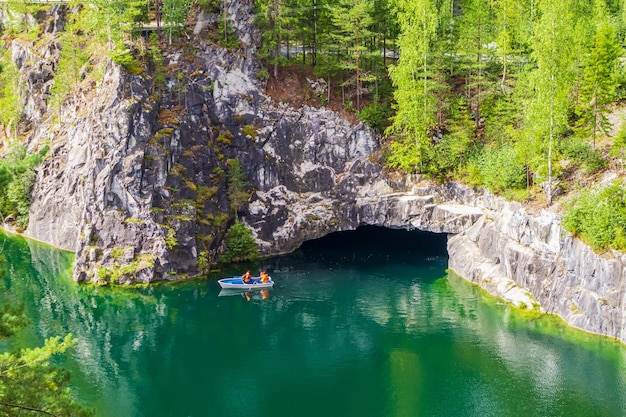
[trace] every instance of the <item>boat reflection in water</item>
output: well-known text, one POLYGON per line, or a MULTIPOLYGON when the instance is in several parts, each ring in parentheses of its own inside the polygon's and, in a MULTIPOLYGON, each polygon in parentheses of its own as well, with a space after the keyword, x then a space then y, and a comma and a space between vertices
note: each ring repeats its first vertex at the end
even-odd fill
POLYGON ((266 288, 254 291, 238 289, 230 288, 222 288, 218 295, 219 297, 228 296, 240 296, 244 297, 248 302, 252 299, 258 299, 267 300, 269 297, 270 291, 266 288))

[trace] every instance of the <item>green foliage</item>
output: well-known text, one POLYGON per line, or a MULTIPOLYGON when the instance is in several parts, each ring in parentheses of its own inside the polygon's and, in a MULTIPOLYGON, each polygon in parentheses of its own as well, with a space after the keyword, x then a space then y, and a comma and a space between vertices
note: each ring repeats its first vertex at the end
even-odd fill
POLYGON ((197 261, 196 259, 196 264, 198 268, 201 272, 208 272, 210 266, 209 257, 208 251, 201 251, 198 256, 197 261))
POLYGON ((111 258, 116 259, 118 259, 122 257, 125 251, 125 248, 122 248, 116 247, 111 250, 111 255, 110 253, 111 258))
POLYGON ((468 175, 471 182, 482 184, 491 191, 497 193, 501 193, 510 189, 521 189, 525 187, 527 183, 526 172, 526 166, 520 154, 519 150, 510 145, 505 145, 498 148, 488 147, 473 155, 468 170, 468 175))
POLYGON ((242 206, 242 205, 246 203, 250 197, 250 193, 246 190, 247 186, 244 173, 240 162, 236 159, 229 159, 228 162, 228 173, 227 171, 228 183, 227 192, 231 207, 236 214, 242 206))
POLYGON ((154 268, 155 262, 155 257, 151 254, 141 254, 133 258, 132 262, 127 263, 123 263, 116 260, 123 253, 117 252, 115 248, 110 255, 115 261, 111 267, 97 267, 96 272, 98 280, 102 283, 109 284, 115 284, 120 282, 120 279, 124 277, 129 278, 133 277, 142 270, 154 268))
POLYGON ((466 90, 470 99, 475 121, 477 128, 482 114, 482 103, 492 86, 491 80, 487 77, 488 72, 486 68, 489 61, 483 58, 488 54, 487 46, 494 40, 494 18, 491 3, 486 0, 465 0, 463 7, 463 14, 458 18, 459 34, 457 48, 462 61, 460 68, 466 79, 466 90))
POLYGON ((242 132, 244 135, 252 137, 254 139, 256 136, 256 127, 252 125, 244 125, 242 128, 242 132))
POLYGON ((547 176, 546 192, 548 205, 552 204, 552 187, 555 175, 553 164, 554 149, 557 142, 562 139, 567 131, 571 104, 569 95, 575 78, 576 60, 575 50, 580 41, 575 32, 577 16, 571 13, 572 0, 555 2, 539 2, 541 17, 534 25, 535 33, 531 43, 533 49, 531 57, 536 61, 536 66, 530 73, 528 79, 530 87, 528 91, 529 95, 525 111, 528 134, 536 143, 532 150, 541 156, 547 176))
MULTIPOLYGON (((17 416, 46 415, 81 417, 92 416, 94 413, 75 402, 69 389, 69 376, 67 372, 50 364, 51 357, 62 354, 77 342, 70 334, 64 338, 55 337, 47 339, 42 347, 31 349, 23 349, 16 353, 6 352, 0 353, 0 416, 17 416)), ((0 292, 0 339, 10 337, 29 324, 24 313, 23 304, 17 302, 11 293, 2 288, 0 292)), ((8 265, 5 257, 0 253, 0 279, 6 273, 8 265)), ((0 280, 0 286, 4 282, 0 280)))
POLYGON ((568 140, 561 142, 560 151, 561 155, 573 162, 574 167, 579 168, 586 174, 593 174, 606 166, 606 162, 597 149, 592 148, 591 144, 584 139, 574 136, 568 140))
POLYGON ((135 74, 140 74, 144 71, 137 60, 133 55, 133 39, 130 35, 133 29, 138 23, 147 21, 148 11, 148 0, 91 0, 88 7, 76 8, 79 14, 76 18, 77 40, 82 40, 81 48, 85 48, 90 54, 99 55, 108 54, 114 62, 122 66, 129 72, 135 74))
POLYGON ((12 336, 20 329, 29 324, 24 315, 24 305, 14 300, 9 301, 5 300, 0 306, 0 339, 6 338, 12 336))
POLYGON ((267 69, 263 67, 258 71, 257 76, 259 79, 265 81, 269 79, 270 77, 270 75, 267 69))
POLYGON ((251 260, 255 260, 258 256, 258 247, 251 231, 242 222, 237 222, 228 229, 224 240, 225 246, 225 250, 220 259, 221 262, 239 262, 251 260))
POLYGON ((17 226, 23 229, 28 225, 28 218, 32 188, 34 184, 36 174, 35 169, 41 161, 44 153, 47 149, 42 149, 41 153, 27 155, 26 146, 13 142, 6 156, 0 160, 0 213, 5 217, 11 215, 15 217, 17 226))
POLYGON ((399 138, 391 143, 385 156, 386 162, 389 167, 401 170, 405 172, 418 172, 421 160, 418 148, 418 141, 413 140, 406 138, 399 138))
POLYGON ((563 226, 571 233, 578 236, 597 250, 605 250, 611 248, 622 251, 626 250, 626 189, 623 184, 616 183, 602 189, 583 190, 574 201, 572 205, 563 218, 563 226))
POLYGON ((364 62, 369 59, 370 52, 365 44, 365 40, 372 36, 370 29, 373 22, 373 2, 365 0, 340 0, 330 6, 331 17, 335 28, 332 34, 332 38, 340 51, 346 51, 347 55, 339 56, 337 67, 348 76, 342 81, 342 86, 354 85, 355 109, 359 112, 362 107, 361 103, 362 99, 363 83, 374 81, 376 77, 365 70, 364 62))
POLYGON ((77 342, 70 334, 64 338, 54 337, 46 340, 43 347, 23 350, 18 353, 0 353, 0 388, 0 414, 8 416, 27 415, 35 415, 32 410, 39 415, 43 414, 81 417, 86 416, 93 416, 93 412, 84 408, 75 402, 68 387, 69 379, 67 372, 50 364, 51 356, 62 354, 77 342))
POLYGON ((89 70, 89 58, 88 45, 90 45, 90 41, 85 34, 82 25, 81 12, 74 12, 67 16, 68 21, 63 32, 61 34, 59 41, 61 49, 61 54, 57 65, 57 69, 54 76, 54 83, 50 91, 52 95, 51 106, 58 108, 63 102, 69 92, 73 90, 89 70))
POLYGON ((365 122, 371 127, 380 131, 384 131, 389 125, 389 119, 391 115, 391 109, 389 103, 378 101, 380 100, 375 100, 363 107, 359 114, 360 119, 365 122))
POLYGON ((142 73, 143 69, 137 60, 129 49, 122 44, 119 44, 115 50, 111 52, 111 57, 114 62, 122 66, 127 71, 132 74, 138 75, 142 73))
POLYGON ((178 241, 176 237, 176 232, 172 227, 168 226, 164 226, 167 232, 167 234, 164 239, 165 239, 166 246, 168 250, 174 250, 178 245, 178 241))
MULTIPOLYGON (((0 340, 14 335, 19 330, 27 325, 28 321, 24 313, 24 305, 12 296, 2 288, 2 292, 0 296, 0 340)), ((2 279, 7 273, 9 266, 5 256, 0 252, 0 279, 2 279)))
POLYGON ((257 16, 256 23, 261 30, 262 42, 261 47, 258 54, 260 59, 268 66, 273 66, 274 75, 277 75, 277 66, 285 63, 286 61, 281 52, 282 47, 286 44, 292 17, 289 13, 289 2, 284 0, 257 0, 256 4, 259 12, 257 16))
POLYGON ((617 134, 614 139, 613 145, 611 149, 611 155, 620 158, 622 161, 622 169, 624 169, 624 164, 626 164, 626 123, 622 123, 622 124, 617 134))
MULTIPOLYGON (((468 182, 506 194, 526 187, 531 177, 545 183, 550 205, 555 181, 565 169, 569 174, 573 168, 592 174, 606 166, 599 153, 585 143, 593 143, 598 132, 606 135, 610 126, 607 115, 614 109, 620 74, 626 80, 617 63, 621 53, 616 28, 624 29, 622 8, 607 9, 606 2, 549 1, 525 2, 470 0, 459 2, 424 0, 393 0, 400 31, 395 45, 400 51, 399 59, 388 69, 394 87, 392 125, 385 131, 389 136, 385 157, 389 167, 442 179, 462 174, 468 182)), ((624 155, 625 148, 617 138, 614 154, 624 155)))
POLYGON ((22 105, 19 99, 18 92, 19 71, 11 59, 10 51, 0 44, 0 125, 7 126, 10 124, 16 124, 21 114, 22 109, 22 105))
POLYGON ((610 111, 609 106, 615 98, 618 80, 617 75, 619 58, 622 54, 622 49, 617 39, 614 26, 606 19, 606 5, 602 2, 596 2, 597 6, 596 12, 600 19, 594 35, 591 47, 583 62, 583 69, 579 100, 576 111, 579 117, 577 124, 578 129, 592 137, 594 144, 598 133, 608 134, 611 126, 606 114, 610 111))
POLYGON ((228 21, 224 20, 224 22, 222 25, 222 34, 218 35, 217 39, 217 43, 224 48, 230 49, 239 48, 239 39, 228 21))
POLYGON ((148 57, 154 70, 153 81, 153 87, 155 91, 161 91, 165 88, 166 82, 166 77, 164 69, 163 56, 163 52, 159 44, 158 36, 155 32, 151 32, 149 40, 148 57))
POLYGON ((218 13, 220 9, 220 7, 222 3, 220 0, 198 0, 197 3, 200 8, 204 11, 210 13, 218 13))
POLYGON ((438 105, 436 92, 440 87, 433 73, 436 68, 432 67, 433 44, 438 26, 437 13, 434 3, 430 0, 397 0, 398 14, 401 31, 398 41, 401 50, 409 52, 402 54, 396 64, 390 67, 389 73, 395 88, 394 95, 396 112, 393 118, 393 123, 386 132, 407 137, 399 143, 395 141, 391 148, 392 156, 389 160, 398 167, 413 166, 413 170, 420 171, 424 168, 424 150, 430 147, 429 133, 436 127, 438 105), (416 153, 412 155, 392 155, 398 152, 412 152, 416 153))
POLYGON ((162 9, 164 26, 170 43, 173 35, 177 35, 184 27, 185 21, 189 8, 189 0, 162 0, 162 9))

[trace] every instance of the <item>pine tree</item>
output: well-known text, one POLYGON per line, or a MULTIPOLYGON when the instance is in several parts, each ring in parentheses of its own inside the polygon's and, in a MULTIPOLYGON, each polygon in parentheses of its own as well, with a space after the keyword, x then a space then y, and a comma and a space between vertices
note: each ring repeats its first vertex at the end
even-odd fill
POLYGON ((501 78, 500 83, 502 91, 505 92, 507 79, 512 72, 512 66, 514 58, 519 61, 530 30, 531 21, 530 14, 530 6, 527 1, 513 0, 494 0, 492 4, 495 18, 494 25, 497 54, 502 66, 501 78))
POLYGON ((363 82, 373 81, 372 75, 364 70, 364 61, 368 55, 368 51, 365 45, 366 40, 372 35, 369 29, 372 23, 373 4, 366 0, 341 0, 337 5, 332 7, 332 18, 336 29, 335 36, 336 42, 340 49, 348 53, 340 57, 339 67, 349 74, 343 85, 355 85, 356 111, 361 110, 361 101, 364 90, 363 82))
POLYGON ((487 46, 493 41, 493 18, 490 6, 486 0, 467 0, 463 5, 463 15, 460 19, 459 51, 461 56, 466 59, 467 78, 466 87, 474 118, 475 128, 479 128, 481 117, 481 105, 485 91, 488 87, 485 72, 486 61, 489 60, 487 46))
MULTIPOLYGON (((51 357, 62 354, 77 342, 70 334, 64 338, 55 337, 47 339, 42 347, 30 349, 23 349, 16 353, 6 352, 0 353, 0 416, 45 415, 83 417, 93 416, 93 411, 86 409, 74 400, 69 389, 69 376, 67 372, 50 364, 51 357)), ((23 306, 15 300, 14 296, 4 288, 0 295, 0 340, 14 336, 17 331, 28 325, 23 306)), ((0 280, 9 267, 6 258, 0 252, 0 280)))
POLYGON ((259 54, 260 58, 264 60, 266 64, 273 67, 273 76, 277 79, 279 66, 283 64, 282 48, 286 43, 287 36, 286 29, 288 22, 288 11, 284 0, 262 0, 257 2, 259 12, 257 22, 262 32, 262 48, 259 54))
POLYGON ((615 99, 617 84, 616 76, 622 49, 618 43, 614 27, 609 21, 606 15, 605 5, 603 1, 596 1, 596 30, 591 47, 583 62, 583 77, 579 92, 579 104, 577 108, 578 120, 577 127, 579 131, 591 136, 594 148, 598 132, 607 134, 611 127, 607 117, 609 106, 615 99))

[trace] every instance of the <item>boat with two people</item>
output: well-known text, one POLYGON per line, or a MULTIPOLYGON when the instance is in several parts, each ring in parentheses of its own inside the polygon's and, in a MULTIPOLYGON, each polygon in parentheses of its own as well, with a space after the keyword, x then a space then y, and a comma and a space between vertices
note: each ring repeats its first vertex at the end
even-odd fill
POLYGON ((274 282, 267 273, 263 272, 258 276, 250 276, 248 271, 246 274, 239 276, 235 276, 218 280, 219 285, 223 288, 246 290, 269 288, 273 286, 274 282))

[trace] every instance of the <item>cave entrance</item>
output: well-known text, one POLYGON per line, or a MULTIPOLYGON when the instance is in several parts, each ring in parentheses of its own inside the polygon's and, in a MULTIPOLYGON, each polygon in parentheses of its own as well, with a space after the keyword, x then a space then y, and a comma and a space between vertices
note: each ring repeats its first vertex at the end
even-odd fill
POLYGON ((413 260, 418 261, 426 258, 443 257, 447 258, 447 234, 428 232, 416 230, 409 231, 400 229, 391 229, 379 226, 362 226, 352 231, 335 232, 321 238, 305 242, 293 255, 307 257, 313 253, 329 261, 341 262, 368 263, 391 262, 409 262, 413 260))

